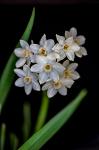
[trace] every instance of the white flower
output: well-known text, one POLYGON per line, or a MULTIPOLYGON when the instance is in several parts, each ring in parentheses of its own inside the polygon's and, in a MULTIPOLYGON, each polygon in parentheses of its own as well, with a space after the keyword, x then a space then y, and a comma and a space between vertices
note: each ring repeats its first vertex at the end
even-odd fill
POLYGON ((87 54, 87 50, 83 47, 82 46, 84 43, 85 45, 85 40, 86 40, 84 36, 82 35, 77 36, 77 29, 73 27, 69 30, 71 31, 65 31, 65 36, 66 38, 73 37, 73 38, 76 44, 77 43, 80 47, 79 51, 75 52, 76 56, 80 57, 88 55, 87 54))
POLYGON ((26 41, 22 40, 20 40, 20 42, 21 48, 16 48, 14 51, 15 54, 18 58, 19 56, 19 59, 16 63, 16 67, 18 68, 23 66, 25 63, 30 64, 32 60, 33 64, 35 61, 35 56, 34 56, 32 51, 31 50, 30 46, 29 45, 26 41))
POLYGON ((33 53, 37 55, 46 56, 53 51, 52 50, 52 49, 55 43, 54 44, 54 40, 50 39, 47 40, 46 37, 46 35, 44 34, 41 39, 39 43, 40 44, 31 44, 30 47, 32 49, 33 53))
POLYGON ((76 80, 79 78, 80 78, 80 76, 78 72, 76 71, 75 71, 78 66, 78 64, 77 63, 73 63, 69 64, 69 60, 67 60, 63 62, 63 66, 65 67, 64 73, 63 71, 63 76, 65 79, 69 79, 76 80))
POLYGON ((15 85, 19 87, 24 87, 25 91, 25 92, 28 96, 31 92, 32 90, 32 88, 37 91, 40 91, 40 86, 37 80, 37 78, 36 74, 31 72, 29 66, 28 65, 24 65, 23 68, 23 70, 19 69, 14 69, 14 71, 18 76, 19 78, 16 80, 15 85))
POLYGON ((43 90, 47 90, 47 94, 49 98, 51 98, 57 94, 58 91, 61 95, 65 96, 66 94, 67 96, 67 88, 71 88, 72 84, 73 86, 74 81, 69 79, 61 78, 57 81, 55 83, 54 81, 50 81, 46 83, 42 86, 42 90, 45 91, 43 90))
POLYGON ((65 68, 61 64, 54 61, 52 61, 52 59, 47 58, 49 57, 42 56, 38 56, 36 60, 37 64, 36 64, 31 67, 31 71, 34 72, 39 73, 39 80, 40 84, 42 84, 48 80, 50 79, 55 81, 59 80, 59 73, 63 72, 65 68))
POLYGON ((60 60, 59 58, 58 61, 62 60, 67 56, 68 59, 72 61, 74 61, 74 57, 75 57, 74 53, 78 51, 79 51, 80 48, 77 43, 74 42, 73 37, 71 37, 67 39, 64 38, 66 37, 57 35, 56 36, 58 43, 53 47, 53 51, 57 52, 57 54, 58 52, 60 56, 60 60))

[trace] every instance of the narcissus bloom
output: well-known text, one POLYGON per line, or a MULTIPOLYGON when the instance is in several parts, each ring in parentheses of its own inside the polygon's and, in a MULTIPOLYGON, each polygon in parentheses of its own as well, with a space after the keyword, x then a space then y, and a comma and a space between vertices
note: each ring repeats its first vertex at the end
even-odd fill
POLYGON ((69 79, 61 78, 55 82, 54 81, 50 81, 44 84, 42 88, 43 92, 45 90, 47 90, 47 94, 49 98, 50 98, 56 95, 58 91, 61 95, 65 95, 63 96, 67 95, 67 88, 71 88, 72 84, 73 86, 74 81, 69 79))
POLYGON ((77 29, 73 27, 69 30, 71 31, 65 31, 65 36, 66 38, 73 37, 74 40, 80 47, 79 51, 75 52, 75 55, 78 57, 86 56, 87 54, 87 50, 85 49, 86 48, 81 45, 85 44, 85 40, 86 40, 84 36, 82 35, 77 36, 77 29))
POLYGON ((37 91, 40 91, 40 86, 37 80, 37 78, 36 74, 32 73, 30 70, 29 66, 25 65, 23 66, 23 70, 19 69, 14 69, 14 71, 17 75, 19 78, 16 80, 15 85, 19 87, 24 87, 25 91, 25 92, 28 96, 31 92, 33 88, 35 90, 37 91))
POLYGON ((31 44, 30 47, 34 54, 43 56, 47 56, 50 52, 51 54, 52 49, 54 45, 55 44, 53 39, 48 39, 47 41, 46 36, 45 34, 44 34, 41 39, 39 43, 40 44, 31 44))
POLYGON ((39 73, 39 80, 40 84, 42 84, 46 82, 46 81, 50 79, 54 81, 60 80, 59 79, 59 73, 63 72, 65 69, 63 65, 57 62, 53 61, 47 57, 42 56, 38 56, 37 58, 36 56, 36 60, 37 64, 36 64, 31 67, 31 71, 34 72, 39 73))
POLYGON ((67 60, 63 62, 63 67, 64 65, 65 69, 63 73, 63 77, 67 79, 69 79, 76 80, 80 78, 80 76, 78 72, 76 71, 75 71, 78 66, 78 64, 76 63, 71 63, 70 65, 69 60, 67 60))
POLYGON ((29 45, 26 41, 22 40, 20 40, 20 42, 21 48, 16 48, 14 51, 15 54, 18 58, 19 56, 19 59, 16 63, 16 67, 18 68, 24 66, 22 65, 26 64, 30 65, 31 61, 34 63, 35 61, 35 56, 34 56, 32 51, 31 50, 30 46, 29 45))
POLYGON ((69 60, 74 61, 75 56, 75 52, 79 51, 80 47, 79 48, 78 44, 75 43, 73 39, 73 37, 71 37, 67 39, 65 39, 65 37, 57 35, 56 36, 58 42, 53 48, 53 50, 59 54, 60 56, 59 62, 61 60, 62 60, 67 57, 69 60))

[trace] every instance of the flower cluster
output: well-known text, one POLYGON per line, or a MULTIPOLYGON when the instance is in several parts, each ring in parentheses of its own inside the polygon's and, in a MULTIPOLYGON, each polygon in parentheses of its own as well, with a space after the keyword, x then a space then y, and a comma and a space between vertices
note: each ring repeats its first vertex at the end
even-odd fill
POLYGON ((86 49, 82 46, 85 42, 85 37, 83 36, 77 36, 77 32, 76 28, 71 28, 70 31, 65 31, 65 35, 61 36, 56 34, 57 43, 55 43, 53 39, 47 39, 45 33, 40 40, 39 44, 36 44, 32 42, 30 45, 25 41, 24 40, 20 40, 20 42, 21 48, 16 48, 14 51, 15 55, 19 58, 16 63, 16 69, 14 69, 14 71, 17 75, 19 78, 16 80, 15 85, 19 87, 24 87, 25 91, 26 94, 29 95, 33 89, 37 91, 41 91, 41 84, 42 86, 42 91, 47 90, 47 94, 49 98, 53 97, 58 92, 62 95, 66 95, 67 93, 67 88, 71 88, 75 80, 76 80, 80 77, 78 72, 76 70, 78 64, 73 62, 75 58, 75 56, 80 57, 87 55, 87 53, 86 49), (72 61, 72 63, 69 62, 72 61))

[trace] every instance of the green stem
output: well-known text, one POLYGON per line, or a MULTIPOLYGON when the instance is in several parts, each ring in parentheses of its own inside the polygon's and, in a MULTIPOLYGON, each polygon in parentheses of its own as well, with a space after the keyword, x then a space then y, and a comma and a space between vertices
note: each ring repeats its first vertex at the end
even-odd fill
POLYGON ((23 139, 25 142, 28 138, 30 133, 31 123, 31 110, 29 102, 25 102, 23 106, 23 115, 24 119, 23 126, 23 139))
POLYGON ((14 133, 10 133, 10 140, 11 148, 12 150, 16 150, 18 146, 18 139, 14 133))
POLYGON ((0 150, 4 150, 5 142, 6 134, 5 136, 6 132, 6 125, 3 123, 1 126, 1 132, 0 137, 1 135, 0 139, 1 138, 0 143, 1 147, 0 145, 0 150))
POLYGON ((38 116, 35 128, 35 133, 37 131, 44 125, 47 115, 49 105, 49 101, 48 97, 44 91, 42 95, 42 100, 41 105, 38 116))

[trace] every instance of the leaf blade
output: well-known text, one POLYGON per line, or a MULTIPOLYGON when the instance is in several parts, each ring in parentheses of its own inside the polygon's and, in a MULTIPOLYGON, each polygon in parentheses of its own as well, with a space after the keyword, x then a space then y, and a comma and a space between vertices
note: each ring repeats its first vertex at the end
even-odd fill
MULTIPOLYGON (((0 112, 1 112, 3 105, 8 94, 11 86, 14 79, 14 74, 13 70, 15 66, 15 63, 17 59, 15 55, 12 53, 8 61, 2 74, 0 80, 0 112)), ((35 16, 35 8, 33 8, 32 14, 25 30, 21 38, 22 39, 26 40, 26 42, 29 38, 30 34, 31 33, 34 22, 35 16)), ((20 46, 19 45, 19 43, 18 43, 16 47, 20 46)))
POLYGON ((86 90, 82 90, 78 96, 69 104, 54 117, 42 128, 37 132, 27 141, 17 150, 38 150, 53 136, 64 124, 64 123, 68 121, 68 120, 74 112, 79 105, 83 98, 86 96, 87 92, 86 90))

